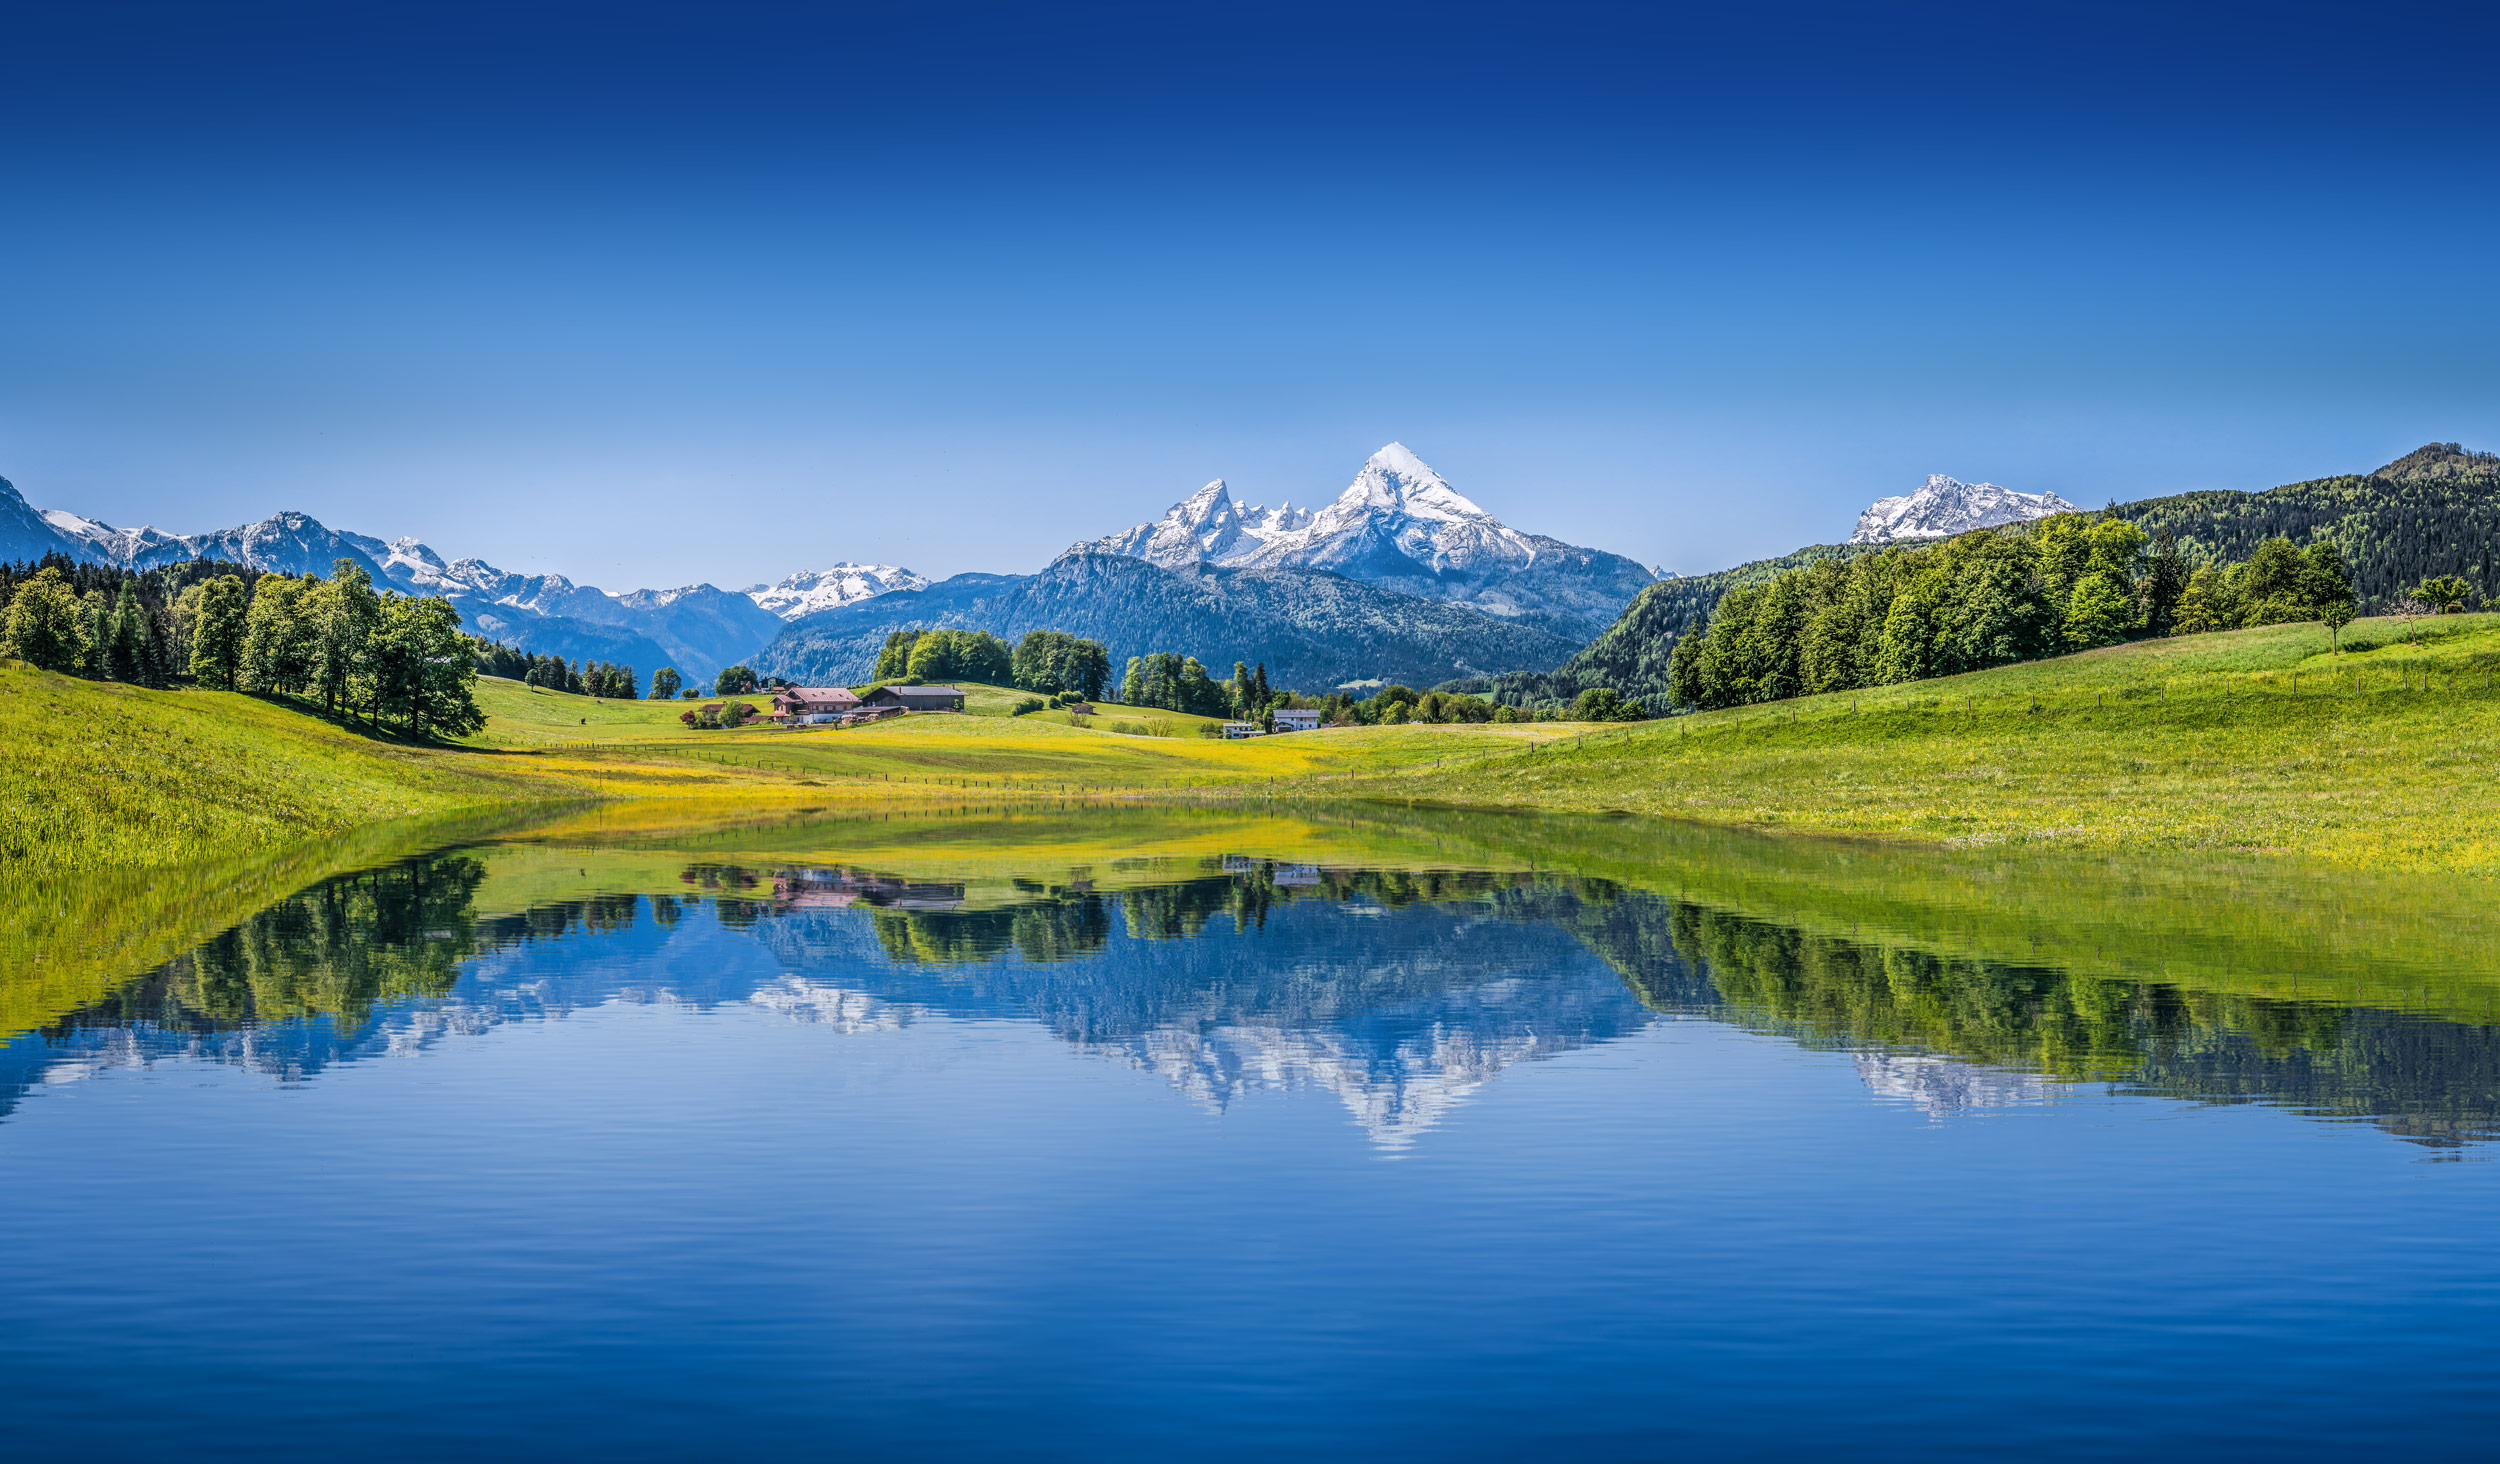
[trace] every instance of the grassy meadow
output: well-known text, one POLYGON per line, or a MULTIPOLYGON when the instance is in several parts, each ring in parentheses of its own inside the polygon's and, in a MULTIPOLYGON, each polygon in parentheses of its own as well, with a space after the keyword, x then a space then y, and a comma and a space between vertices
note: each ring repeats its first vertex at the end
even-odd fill
POLYGON ((2340 656, 2315 624, 2151 641, 1880 690, 1819 696, 1602 730, 1529 749, 1454 761, 1419 775, 1304 779, 1299 792, 1488 807, 1623 812, 1773 830, 1877 836, 1953 846, 2017 843, 2103 851, 2223 851, 2293 856, 2347 866, 2500 873, 2500 822, 2484 789, 2500 758, 2500 616, 2474 615, 2417 623, 2418 642, 2393 621, 2357 621, 2340 656))
POLYGON ((1229 742, 1188 734, 1178 714, 1105 706, 1099 718, 1006 714, 1022 693, 973 687, 971 716, 916 716, 853 728, 694 730, 676 720, 686 703, 599 701, 486 678, 478 686, 487 726, 466 745, 409 745, 332 723, 295 703, 196 689, 156 692, 0 667, 0 864, 40 872, 162 867, 265 850, 366 825, 515 806, 647 797, 821 807, 1025 799, 1331 799, 1654 815, 1751 828, 1889 838, 1960 847, 2010 843, 2105 851, 2230 851, 2418 871, 2500 870, 2500 836, 2478 792, 2500 753, 2500 615, 2350 626, 2342 655, 2310 624, 2147 642, 1932 682, 1628 725, 1395 725, 1229 742))

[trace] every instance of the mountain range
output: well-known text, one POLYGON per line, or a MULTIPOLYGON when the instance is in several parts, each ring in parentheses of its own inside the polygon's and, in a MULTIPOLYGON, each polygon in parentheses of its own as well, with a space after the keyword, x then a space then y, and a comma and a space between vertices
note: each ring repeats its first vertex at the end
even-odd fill
POLYGON ((1393 442, 1374 454, 1337 498, 1315 512, 1285 503, 1273 508, 1237 505, 1220 478, 1171 508, 1160 520, 1073 547, 1070 552, 1136 556, 1172 570, 1205 564, 1223 568, 1324 570, 1402 594, 1446 600, 1582 641, 1604 627, 1657 575, 1631 559, 1508 528, 1463 495, 1401 443, 1393 442))
POLYGON ((1228 674, 1234 661, 1265 664, 1277 683, 1313 691, 1370 680, 1426 685, 1518 667, 1551 668, 1570 656, 1578 641, 1523 621, 1500 619, 1466 606, 1387 590, 1333 573, 1293 568, 1230 568, 1200 562, 1166 568, 1145 558, 1083 549, 1069 552, 1033 576, 966 574, 917 590, 898 591, 795 621, 751 663, 760 672, 818 684, 855 684, 868 678, 887 634, 903 628, 975 628, 1010 638, 1048 627, 1104 643, 1116 668, 1132 655, 1173 649, 1197 656, 1216 675, 1228 674))
POLYGON ((1320 510, 1240 508, 1219 479, 1154 523, 1076 546, 1035 576, 966 574, 937 585, 900 566, 846 562, 731 591, 708 584, 613 593, 554 574, 518 575, 474 558, 449 559, 415 538, 386 539, 334 529, 297 510, 218 532, 190 535, 118 527, 60 509, 39 511, 0 479, 0 560, 34 560, 50 554, 141 569, 202 558, 284 573, 326 575, 344 558, 393 589, 449 599, 473 633, 533 652, 631 665, 646 673, 665 664, 700 682, 734 661, 809 679, 864 680, 887 631, 907 625, 972 627, 1011 636, 1033 628, 1059 628, 1101 640, 1119 657, 1159 649, 1192 654, 1221 669, 1247 659, 1303 686, 1378 679, 1435 681, 1520 667, 1550 668, 1607 623, 1656 575, 1630 559, 1511 529, 1465 498, 1404 446, 1393 442, 1366 462, 1351 486, 1320 510))
POLYGON ((236 563, 276 573, 328 575, 341 558, 355 564, 384 586, 410 594, 443 596, 459 610, 470 633, 537 653, 633 665, 644 674, 668 664, 692 679, 706 679, 774 639, 787 620, 899 588, 918 588, 928 581, 899 567, 846 563, 728 592, 708 584, 614 594, 555 574, 520 575, 472 558, 448 559, 414 538, 384 539, 331 528, 301 511, 283 511, 252 524, 198 535, 171 534, 151 527, 124 529, 61 509, 35 510, 9 481, 0 478, 0 561, 33 561, 48 554, 139 569, 203 559, 236 563))

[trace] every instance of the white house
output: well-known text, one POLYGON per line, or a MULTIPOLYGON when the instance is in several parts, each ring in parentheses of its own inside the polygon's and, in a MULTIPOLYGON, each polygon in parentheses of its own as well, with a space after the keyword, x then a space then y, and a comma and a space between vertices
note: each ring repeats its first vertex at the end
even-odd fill
POLYGON ((1318 730, 1324 712, 1317 709, 1282 709, 1272 713, 1275 732, 1307 731, 1318 730))

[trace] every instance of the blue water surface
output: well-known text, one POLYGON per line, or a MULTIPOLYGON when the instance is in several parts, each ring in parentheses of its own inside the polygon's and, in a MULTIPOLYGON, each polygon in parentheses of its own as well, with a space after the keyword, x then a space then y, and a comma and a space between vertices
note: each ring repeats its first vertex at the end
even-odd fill
POLYGON ((2479 1029, 2387 1013, 2333 1011, 2335 1059, 2292 1059, 2222 1022, 2150 1025, 2132 1076, 2065 1082, 2040 1067, 1801 1022, 1738 998, 1686 913, 1535 879, 1386 900, 1335 874, 1216 865, 1175 876, 1161 901, 1038 888, 1020 936, 948 909, 948 897, 802 872, 746 897, 642 895, 512 917, 429 908, 389 929, 280 913, 83 1016, 0 1047, 0 1370, 12 1455, 28 1459, 1421 1458, 2488 1457, 2500 1420, 2500 1192, 2481 1137, 2492 1051, 2479 1029), (444 987, 337 1011, 216 1008, 217 971, 269 987, 276 951, 325 970, 355 944, 443 957, 444 987), (2320 1077, 2394 1050, 2409 1099, 2321 1100, 2320 1077))

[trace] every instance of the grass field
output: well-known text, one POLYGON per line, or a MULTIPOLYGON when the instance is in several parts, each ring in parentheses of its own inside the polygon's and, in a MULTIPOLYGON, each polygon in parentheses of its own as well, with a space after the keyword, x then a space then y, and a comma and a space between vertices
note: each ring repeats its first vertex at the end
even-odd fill
POLYGON ((2500 758, 2500 616, 2460 616, 2416 626, 2418 643, 2383 621, 2355 624, 2340 656, 2311 625, 2143 643, 1928 683, 1623 726, 1544 724, 1356 728, 1240 742, 1116 733, 1117 710, 1084 727, 1047 714, 1005 717, 1017 693, 977 688, 974 716, 916 716, 850 729, 693 730, 676 721, 683 703, 599 702, 487 679, 478 693, 489 724, 470 747, 403 746, 263 698, 194 690, 158 692, 0 668, 0 865, 43 871, 163 867, 268 849, 369 824, 532 803, 657 796, 821 804, 1132 797, 1331 799, 1654 814, 1720 824, 1972 846, 2011 843, 2105 850, 2229 850, 2407 870, 2500 871, 2500 827, 2482 790, 2500 758))
POLYGON ((465 746, 412 746, 332 723, 292 702, 201 690, 154 691, 0 667, 0 874, 167 867, 242 856, 367 825, 509 806, 614 798, 963 801, 975 797, 1123 796, 1406 765, 1485 743, 1488 731, 1511 743, 1555 736, 1551 729, 1382 728, 1230 743, 1192 736, 1133 736, 1031 715, 916 716, 853 729, 695 731, 678 722, 679 703, 599 702, 487 678, 478 689, 488 726, 465 746))
POLYGON ((1419 776, 1305 780, 1300 791, 1495 807, 1633 812, 1760 828, 1897 837, 1962 846, 2012 842, 2107 850, 2232 850, 2401 869, 2500 872, 2500 823, 2487 788, 2500 759, 2500 617, 2477 614, 2427 623, 2411 644, 2391 622, 2359 621, 2346 635, 2357 648, 2333 656, 2325 632, 2309 624, 2141 643, 1941 680, 1632 725, 1519 752, 1468 760, 1419 776))

